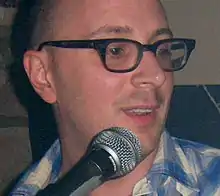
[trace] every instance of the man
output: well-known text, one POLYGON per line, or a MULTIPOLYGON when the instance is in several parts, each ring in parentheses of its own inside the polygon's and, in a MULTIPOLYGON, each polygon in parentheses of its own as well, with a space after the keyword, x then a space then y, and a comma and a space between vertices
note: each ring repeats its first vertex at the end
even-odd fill
POLYGON ((47 103, 53 104, 59 129, 59 138, 48 151, 44 158, 32 168, 20 181, 10 195, 36 195, 39 190, 45 188, 48 184, 53 183, 63 176, 77 163, 84 154, 91 139, 100 131, 110 127, 125 127, 132 131, 139 138, 146 158, 130 173, 124 177, 109 181, 91 192, 90 196, 107 196, 118 195, 122 196, 135 195, 192 195, 220 195, 220 173, 218 169, 220 165, 220 151, 191 142, 170 137, 164 128, 173 86, 173 72, 183 68, 195 46, 195 41, 190 39, 174 39, 168 25, 164 11, 159 1, 155 0, 61 0, 57 1, 42 1, 41 9, 36 22, 29 49, 24 56, 24 67, 35 90, 47 103))

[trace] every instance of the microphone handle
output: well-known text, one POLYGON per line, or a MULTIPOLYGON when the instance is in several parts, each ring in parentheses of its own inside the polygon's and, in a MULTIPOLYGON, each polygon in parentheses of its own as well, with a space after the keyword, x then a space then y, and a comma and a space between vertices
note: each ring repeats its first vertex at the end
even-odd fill
POLYGON ((57 182, 49 185, 44 189, 37 194, 37 196, 86 196, 93 190, 102 184, 108 177, 112 176, 115 172, 114 164, 112 162, 111 155, 106 151, 102 149, 96 149, 92 151, 75 165, 66 175, 57 182))

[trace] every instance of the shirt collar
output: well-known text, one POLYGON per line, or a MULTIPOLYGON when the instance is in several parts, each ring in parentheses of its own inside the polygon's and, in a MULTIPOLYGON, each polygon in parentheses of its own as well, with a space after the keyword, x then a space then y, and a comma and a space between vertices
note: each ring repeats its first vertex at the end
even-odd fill
POLYGON ((163 175, 168 176, 176 180, 179 188, 180 189, 187 191, 186 189, 191 192, 199 192, 198 184, 197 183, 198 181, 197 176, 194 169, 193 168, 194 165, 190 164, 189 161, 186 156, 185 153, 181 147, 176 141, 175 143, 175 138, 172 138, 166 130, 162 135, 161 138, 158 151, 154 162, 153 166, 147 176, 147 178, 153 175, 163 175))
MULTIPOLYGON (((189 161, 185 155, 183 150, 180 145, 176 142, 174 138, 171 137, 167 131, 163 131, 165 132, 162 134, 158 150, 153 166, 147 175, 146 179, 142 180, 139 186, 142 187, 141 193, 140 195, 152 192, 152 191, 156 190, 157 185, 155 184, 153 185, 150 180, 152 176, 158 176, 158 177, 162 175, 170 177, 177 181, 177 189, 181 192, 199 192, 195 170, 192 165, 189 164, 189 161)), ((61 160, 61 156, 60 143, 58 139, 53 145, 49 152, 47 153, 50 158, 52 165, 52 172, 51 181, 52 183, 56 181, 60 170, 61 160)))

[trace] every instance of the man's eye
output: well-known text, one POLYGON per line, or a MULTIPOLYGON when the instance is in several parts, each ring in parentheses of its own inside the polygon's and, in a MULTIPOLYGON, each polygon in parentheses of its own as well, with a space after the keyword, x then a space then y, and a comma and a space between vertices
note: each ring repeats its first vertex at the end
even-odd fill
POLYGON ((120 47, 113 47, 109 49, 109 55, 113 56, 118 57, 122 56, 124 53, 124 49, 120 47))
POLYGON ((161 56, 166 57, 164 56, 170 57, 172 54, 171 50, 168 48, 167 49, 165 48, 163 49, 159 49, 157 52, 157 56, 161 56))

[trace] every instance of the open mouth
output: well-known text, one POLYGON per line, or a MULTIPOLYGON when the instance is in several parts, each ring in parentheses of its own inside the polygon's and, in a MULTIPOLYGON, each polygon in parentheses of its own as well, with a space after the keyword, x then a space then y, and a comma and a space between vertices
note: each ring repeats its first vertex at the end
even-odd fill
POLYGON ((153 110, 152 108, 132 108, 134 109, 129 109, 125 110, 125 114, 126 113, 129 115, 141 116, 145 116, 150 114, 154 111, 153 110))

